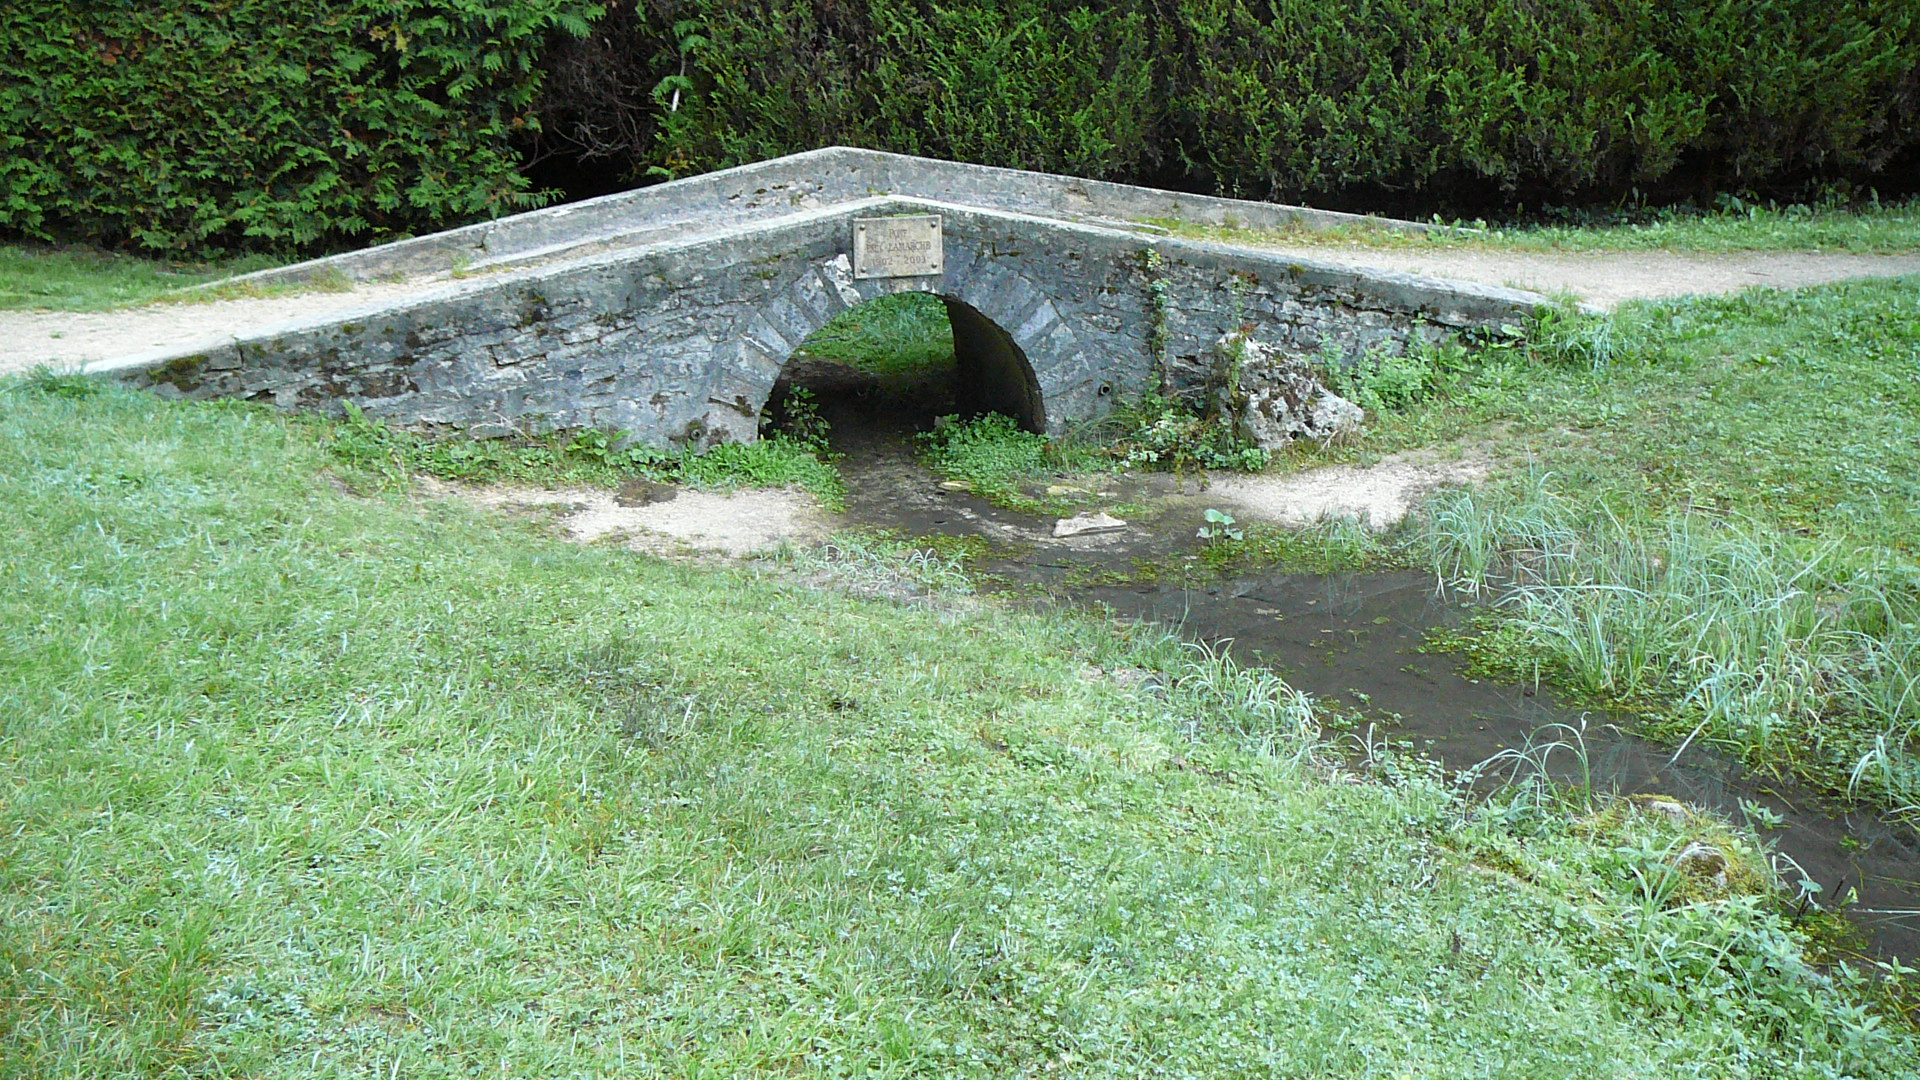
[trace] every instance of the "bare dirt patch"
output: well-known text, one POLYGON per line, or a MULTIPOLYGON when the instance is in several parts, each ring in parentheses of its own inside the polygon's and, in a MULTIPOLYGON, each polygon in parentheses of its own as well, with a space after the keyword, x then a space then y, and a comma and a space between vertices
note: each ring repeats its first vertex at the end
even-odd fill
POLYGON ((1370 466, 1332 465, 1288 475, 1214 474, 1208 494, 1215 501, 1229 504, 1237 517, 1297 528, 1330 519, 1355 519, 1375 530, 1387 528, 1403 519, 1422 496, 1444 486, 1476 483, 1490 476, 1495 463, 1476 452, 1450 458, 1435 450, 1417 450, 1389 456, 1370 466))
POLYGON ((783 542, 809 543, 825 538, 831 531, 830 519, 812 495, 795 489, 770 489, 729 492, 682 489, 671 499, 626 506, 615 492, 582 488, 560 490, 498 485, 475 487, 425 480, 422 491, 431 496, 456 498, 491 509, 548 514, 570 538, 581 543, 616 541, 633 550, 662 555, 715 554, 738 558, 771 549, 783 542))

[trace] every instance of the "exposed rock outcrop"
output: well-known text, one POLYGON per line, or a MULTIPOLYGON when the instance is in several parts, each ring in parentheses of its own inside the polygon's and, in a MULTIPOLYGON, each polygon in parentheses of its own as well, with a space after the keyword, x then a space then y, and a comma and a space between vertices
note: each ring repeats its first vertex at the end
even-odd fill
POLYGON ((1284 353, 1279 348, 1235 332, 1223 336, 1216 344, 1218 370, 1224 374, 1215 390, 1215 407, 1232 418, 1242 436, 1263 449, 1278 450, 1299 439, 1328 442, 1358 430, 1365 414, 1359 406, 1327 389, 1308 359, 1284 353))

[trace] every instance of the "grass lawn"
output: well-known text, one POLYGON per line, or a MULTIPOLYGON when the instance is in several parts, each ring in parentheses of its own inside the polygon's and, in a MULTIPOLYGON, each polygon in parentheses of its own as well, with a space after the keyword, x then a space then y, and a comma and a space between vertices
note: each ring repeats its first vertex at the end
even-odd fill
POLYGON ((1500 632, 1480 642, 1490 662, 1511 672, 1544 672, 1592 697, 1650 711, 1671 742, 1702 738, 1743 754, 1756 768, 1796 772, 1831 789, 1856 791, 1886 805, 1920 810, 1920 278, 1626 305, 1602 320, 1550 319, 1535 327, 1530 345, 1485 353, 1475 371, 1408 408, 1378 415, 1364 439, 1330 456, 1356 460, 1407 447, 1459 441, 1478 444, 1513 464, 1507 478, 1487 489, 1441 498, 1407 540, 1411 552, 1448 577, 1498 596, 1505 617, 1500 632))
POLYGON ((777 572, 703 570, 555 540, 536 525, 391 493, 333 446, 354 432, 245 406, 172 403, 69 379, 0 383, 0 748, 0 1076, 1105 1076, 1598 1077, 1905 1076, 1920 1057, 1908 1029, 1876 1013, 1852 975, 1817 973, 1759 885, 1757 860, 1721 826, 1563 800, 1523 784, 1486 804, 1462 800, 1413 762, 1379 761, 1360 784, 1317 764, 1308 706, 1272 680, 1088 620, 1020 614, 971 601, 903 606, 810 589, 777 572), (1732 854, 1731 889, 1667 869, 1674 851, 1698 837, 1732 854), (1159 673, 1145 685, 1098 674, 1130 667, 1159 673))
POLYGON ((951 368, 954 363, 952 333, 944 302, 933 294, 909 292, 880 297, 837 315, 804 343, 805 353, 837 362, 886 378, 923 377, 928 372, 951 368))
POLYGON ((209 289, 184 294, 180 290, 280 264, 278 260, 263 256, 249 256, 213 264, 153 259, 80 248, 47 248, 0 243, 0 310, 41 309, 82 312, 98 311, 164 300, 190 302, 292 291, 287 287, 209 289))

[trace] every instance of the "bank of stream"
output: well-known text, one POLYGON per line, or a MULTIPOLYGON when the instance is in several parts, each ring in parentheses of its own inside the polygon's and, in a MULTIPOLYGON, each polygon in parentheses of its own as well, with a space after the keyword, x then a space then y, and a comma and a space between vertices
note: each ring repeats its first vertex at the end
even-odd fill
POLYGON ((1225 646, 1243 663, 1264 665, 1337 711, 1353 738, 1397 741, 1455 771, 1471 769, 1509 750, 1529 750, 1553 780, 1624 794, 1663 795, 1741 820, 1763 807, 1762 839, 1818 887, 1818 903, 1856 896, 1845 912, 1862 931, 1871 953, 1912 963, 1920 959, 1920 837, 1909 827, 1866 809, 1848 809, 1791 780, 1752 774, 1738 762, 1697 744, 1678 752, 1632 735, 1632 718, 1574 706, 1545 685, 1512 684, 1473 677, 1463 657, 1427 648, 1432 632, 1462 626, 1475 611, 1475 602, 1446 592, 1430 574, 1405 570, 1322 574, 1264 570, 1137 573, 1140 566, 1181 567, 1198 549, 1197 531, 1211 502, 1200 482, 1158 473, 1117 478, 1108 503, 1129 509, 1127 529, 1066 539, 1052 537, 1053 519, 1019 514, 945 486, 918 461, 911 442, 913 415, 879 399, 837 394, 822 398, 849 493, 842 527, 887 530, 904 537, 957 537, 987 552, 973 563, 990 588, 1046 603, 1076 605, 1170 627, 1190 641, 1225 646))

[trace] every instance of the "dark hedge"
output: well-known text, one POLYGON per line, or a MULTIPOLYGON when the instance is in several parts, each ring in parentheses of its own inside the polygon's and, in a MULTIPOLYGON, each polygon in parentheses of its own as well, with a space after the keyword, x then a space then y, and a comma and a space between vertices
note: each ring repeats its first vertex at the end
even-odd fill
POLYGON ((1399 206, 1568 203, 1650 192, 1789 189, 1816 181, 1913 184, 1887 171, 1920 150, 1920 3, 1910 0, 1130 0, 1095 5, 1044 0, 934 4, 906 0, 659 0, 615 7, 588 38, 556 44, 540 109, 547 125, 543 151, 584 157, 629 178, 710 169, 824 144, 843 143, 989 163, 1262 197, 1399 206))
POLYGON ((294 249, 351 236, 392 235, 512 211, 541 201, 522 175, 511 138, 531 125, 542 50, 567 32, 585 33, 600 7, 574 0, 507 3, 484 0, 178 0, 168 3, 14 0, 0 7, 0 232, 203 255, 229 248, 294 249))
POLYGON ((1048 0, 623 0, 598 4, 575 0, 181 0, 171 4, 18 0, 0 7, 0 234, 206 255, 233 248, 296 250, 442 227, 540 203, 521 166, 545 158, 576 162, 568 186, 604 189, 837 143, 1198 190, 1402 211, 1609 201, 1627 195, 1789 190, 1834 181, 1912 188, 1920 157, 1920 0, 1116 0, 1101 5, 1048 0))

